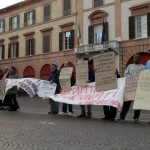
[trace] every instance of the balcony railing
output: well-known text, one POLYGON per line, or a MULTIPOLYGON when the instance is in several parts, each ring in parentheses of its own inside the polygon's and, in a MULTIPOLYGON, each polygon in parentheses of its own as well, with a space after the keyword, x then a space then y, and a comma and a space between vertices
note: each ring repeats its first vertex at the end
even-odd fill
POLYGON ((117 41, 110 41, 106 42, 102 43, 104 44, 99 43, 95 44, 82 45, 76 48, 75 51, 76 54, 88 53, 101 51, 105 51, 111 49, 117 51, 115 52, 119 51, 119 42, 117 41))

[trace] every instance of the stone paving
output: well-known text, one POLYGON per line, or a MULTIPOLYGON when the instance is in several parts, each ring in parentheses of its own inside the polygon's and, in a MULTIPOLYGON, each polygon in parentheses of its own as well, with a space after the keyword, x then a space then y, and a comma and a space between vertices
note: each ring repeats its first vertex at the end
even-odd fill
POLYGON ((93 106, 93 119, 80 119, 75 117, 77 115, 81 112, 79 106, 74 106, 74 117, 60 116, 61 115, 48 115, 47 113, 49 110, 48 105, 48 101, 36 97, 31 99, 28 97, 17 97, 21 108, 19 112, 0 111, 0 150, 150 150, 150 126, 147 122, 150 118, 150 111, 142 111, 140 119, 141 119, 141 122, 137 124, 132 121, 133 114, 131 110, 127 117, 127 121, 122 123, 107 121, 102 121, 99 117, 103 117, 102 106, 93 106))

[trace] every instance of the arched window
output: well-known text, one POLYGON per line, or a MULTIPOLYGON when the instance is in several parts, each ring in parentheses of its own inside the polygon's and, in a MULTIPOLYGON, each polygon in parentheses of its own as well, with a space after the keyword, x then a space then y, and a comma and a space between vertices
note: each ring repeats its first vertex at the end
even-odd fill
POLYGON ((43 66, 40 72, 40 78, 44 80, 48 80, 48 78, 50 74, 51 69, 49 64, 47 64, 43 66))
POLYGON ((29 66, 27 67, 26 67, 23 73, 23 77, 26 78, 35 78, 35 72, 33 68, 34 67, 29 66))

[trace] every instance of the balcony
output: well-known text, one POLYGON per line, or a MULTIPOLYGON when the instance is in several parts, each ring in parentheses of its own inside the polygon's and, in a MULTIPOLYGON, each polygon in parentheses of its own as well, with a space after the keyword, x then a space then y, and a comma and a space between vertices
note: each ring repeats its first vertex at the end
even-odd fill
POLYGON ((78 54, 90 53, 95 52, 97 52, 106 51, 110 49, 115 51, 113 52, 116 52, 118 55, 119 49, 119 42, 117 41, 109 41, 107 42, 102 43, 104 44, 99 43, 95 44, 82 45, 76 48, 75 49, 75 53, 78 54))

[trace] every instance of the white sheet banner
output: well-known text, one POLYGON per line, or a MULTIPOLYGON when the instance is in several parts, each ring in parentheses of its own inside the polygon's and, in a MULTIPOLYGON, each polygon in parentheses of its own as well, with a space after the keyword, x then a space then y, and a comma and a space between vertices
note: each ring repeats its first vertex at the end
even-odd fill
POLYGON ((36 96, 34 95, 38 95, 40 97, 46 97, 50 95, 54 95, 56 88, 57 85, 55 83, 51 84, 50 83, 49 81, 42 80, 31 78, 23 78, 21 79, 6 79, 5 83, 6 81, 5 93, 14 86, 20 87, 21 88, 26 91, 29 95, 31 97, 36 96))
POLYGON ((118 89, 111 90, 99 92, 96 92, 95 87, 95 82, 87 84, 87 86, 77 87, 78 86, 73 86, 71 91, 67 92, 63 92, 59 94, 55 95, 49 95, 49 97, 56 101, 69 104, 80 105, 107 105, 115 107, 119 110, 121 110, 123 103, 123 98, 125 87, 125 78, 119 78, 118 81, 118 89))
POLYGON ((99 92, 96 92, 95 86, 95 82, 87 84, 86 86, 73 86, 71 91, 67 92, 63 92, 59 94, 55 95, 54 95, 56 88, 56 84, 50 84, 49 81, 42 80, 30 78, 24 78, 22 79, 6 79, 6 85, 5 92, 6 92, 14 86, 17 86, 23 89, 28 93, 30 97, 37 95, 40 97, 44 97, 51 98, 55 101, 76 105, 107 105, 115 107, 119 110, 121 110, 123 103, 123 98, 125 87, 125 78, 119 78, 118 81, 118 89, 111 90, 99 92))

